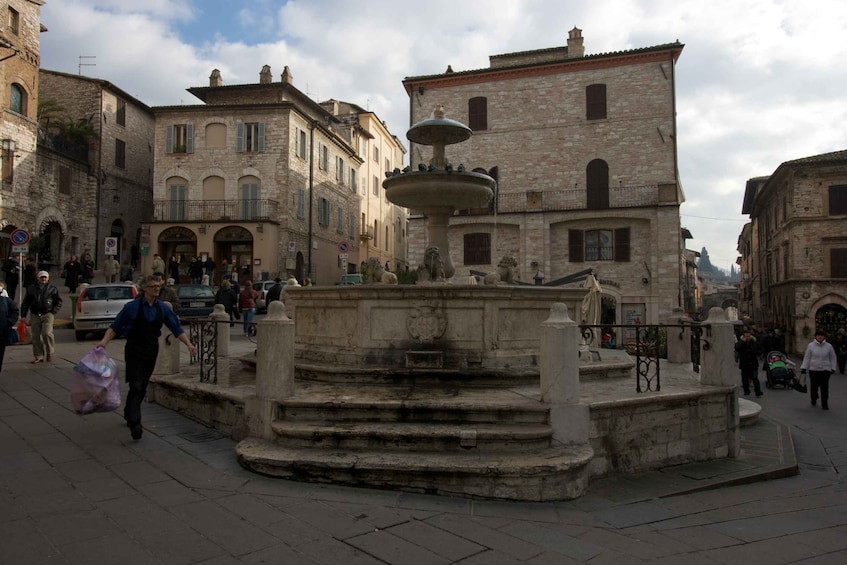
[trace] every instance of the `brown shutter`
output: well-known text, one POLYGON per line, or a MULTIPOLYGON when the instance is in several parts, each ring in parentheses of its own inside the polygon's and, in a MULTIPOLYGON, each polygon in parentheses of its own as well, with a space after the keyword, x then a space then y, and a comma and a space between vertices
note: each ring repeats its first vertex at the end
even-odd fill
POLYGON ((470 99, 469 98, 468 107, 469 116, 468 125, 473 131, 480 131, 487 130, 487 97, 475 97, 470 99))
POLYGON ((617 262, 630 262, 630 228, 627 228, 614 229, 614 260, 617 262))
POLYGON ((830 270, 832 278, 847 278, 847 249, 843 248, 830 249, 830 270))
POLYGON ((580 263, 584 262, 584 232, 581 230, 568 230, 569 240, 569 262, 574 263, 580 263))
POLYGON ((607 115, 606 94, 606 84, 594 84, 586 87, 586 120, 606 119, 607 115))

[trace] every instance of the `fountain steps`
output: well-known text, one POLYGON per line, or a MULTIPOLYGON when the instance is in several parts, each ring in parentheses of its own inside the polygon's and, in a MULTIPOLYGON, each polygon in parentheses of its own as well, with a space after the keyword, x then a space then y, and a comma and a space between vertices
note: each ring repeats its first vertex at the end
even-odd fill
POLYGON ((248 438, 237 444, 238 461, 248 469, 266 475, 303 481, 367 486, 433 494, 535 501, 573 499, 583 494, 588 485, 587 466, 594 454, 589 445, 567 446, 559 445, 535 452, 458 452, 448 451, 410 452, 385 449, 343 450, 305 448, 288 448, 260 438, 248 438))
POLYGON ((552 430, 547 424, 461 424, 381 422, 342 423, 328 425, 311 422, 276 421, 272 425, 277 443, 288 448, 299 448, 314 447, 328 449, 354 450, 369 449, 398 449, 412 451, 513 451, 542 450, 551 446, 552 430))
POLYGON ((501 387, 511 387, 527 385, 538 386, 539 374, 537 369, 520 368, 499 370, 493 369, 428 369, 424 372, 417 370, 376 367, 344 367, 298 362, 296 371, 298 379, 321 383, 330 383, 338 385, 372 384, 389 385, 430 385, 434 386, 453 385, 478 388, 501 387))
POLYGON ((549 423, 549 408, 538 400, 538 385, 513 388, 379 384, 363 385, 335 385, 297 379, 295 396, 276 402, 270 438, 247 438, 236 446, 240 464, 262 474, 315 482, 330 482, 442 494, 532 500, 554 500, 578 497, 588 484, 587 466, 594 452, 589 446, 564 446, 552 439, 553 430, 549 423))

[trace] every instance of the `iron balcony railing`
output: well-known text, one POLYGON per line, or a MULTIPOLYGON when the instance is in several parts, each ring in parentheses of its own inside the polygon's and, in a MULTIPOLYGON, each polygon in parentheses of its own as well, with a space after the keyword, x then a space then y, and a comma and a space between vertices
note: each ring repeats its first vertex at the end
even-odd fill
POLYGON ((279 218, 280 208, 279 202, 267 199, 257 199, 253 200, 154 200, 152 222, 180 222, 201 221, 205 222, 226 221, 234 221, 275 220, 279 218))

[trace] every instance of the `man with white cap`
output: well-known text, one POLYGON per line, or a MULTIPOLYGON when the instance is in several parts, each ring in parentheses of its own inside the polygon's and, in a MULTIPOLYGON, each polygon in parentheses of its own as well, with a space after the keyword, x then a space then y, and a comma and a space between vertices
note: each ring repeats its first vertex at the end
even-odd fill
POLYGON ((54 317, 61 307, 62 301, 57 288, 49 283, 49 273, 41 270, 37 275, 37 282, 26 289, 21 308, 21 318, 25 319, 29 313, 34 357, 33 363, 52 362, 55 348, 55 340, 53 331, 54 317))

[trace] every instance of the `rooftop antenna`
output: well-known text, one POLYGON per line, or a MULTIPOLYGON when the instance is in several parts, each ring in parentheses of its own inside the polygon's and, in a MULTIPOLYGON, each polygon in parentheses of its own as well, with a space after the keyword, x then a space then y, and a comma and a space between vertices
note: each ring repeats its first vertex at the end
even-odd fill
POLYGON ((79 56, 79 61, 78 65, 79 71, 79 75, 82 75, 82 67, 85 66, 96 66, 96 63, 85 63, 84 64, 83 59, 96 59, 96 56, 79 56))

